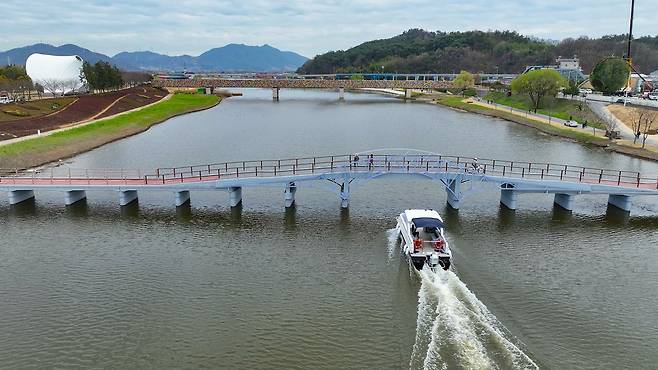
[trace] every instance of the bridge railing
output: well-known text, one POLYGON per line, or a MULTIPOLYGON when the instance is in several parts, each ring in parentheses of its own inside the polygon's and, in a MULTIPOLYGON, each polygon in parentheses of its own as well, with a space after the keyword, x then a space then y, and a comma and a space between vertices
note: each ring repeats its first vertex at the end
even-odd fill
POLYGON ((345 155, 293 158, 270 160, 237 161, 166 168, 159 168, 150 173, 143 173, 139 170, 107 169, 71 169, 63 166, 40 170, 21 171, 15 170, 0 170, 0 184, 81 185, 151 185, 206 181, 252 177, 272 177, 326 173, 363 172, 416 173, 437 172, 475 174, 513 178, 575 182, 593 184, 600 184, 652 189, 658 189, 658 177, 643 176, 639 172, 602 169, 560 164, 513 161, 455 156, 431 155, 366 154, 366 155, 345 155))

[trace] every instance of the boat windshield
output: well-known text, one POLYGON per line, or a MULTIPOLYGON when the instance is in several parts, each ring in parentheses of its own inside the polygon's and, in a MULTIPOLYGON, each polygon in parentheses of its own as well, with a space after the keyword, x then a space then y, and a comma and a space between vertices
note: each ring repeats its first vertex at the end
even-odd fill
POLYGON ((444 228, 444 224, 438 219, 429 217, 419 217, 421 218, 416 218, 412 219, 412 222, 416 228, 437 228, 441 229, 444 228))

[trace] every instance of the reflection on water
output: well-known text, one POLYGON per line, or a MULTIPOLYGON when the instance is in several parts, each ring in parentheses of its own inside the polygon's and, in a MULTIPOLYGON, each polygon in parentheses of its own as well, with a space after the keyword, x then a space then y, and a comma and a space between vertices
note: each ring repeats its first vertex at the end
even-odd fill
MULTIPOLYGON (((507 368, 533 363, 555 368, 647 368, 658 361, 658 320, 655 314, 658 292, 654 268, 658 263, 658 199, 639 197, 630 216, 608 208, 606 196, 576 196, 572 214, 554 207, 552 194, 520 195, 516 212, 499 205, 500 189, 483 183, 473 187, 457 212, 447 207, 443 185, 428 180, 387 178, 354 184, 349 209, 342 209, 332 184, 298 187, 295 207, 285 210, 280 188, 244 188, 244 206, 230 209, 225 191, 191 192, 192 205, 174 208, 171 192, 140 193, 139 203, 119 208, 115 192, 89 191, 87 201, 65 208, 61 193, 37 192, 37 200, 13 206, 0 204, 0 320, 0 363, 6 368, 55 367, 182 368, 405 368, 478 367, 485 364, 507 368), (390 244, 396 215, 406 208, 434 208, 443 215, 454 256, 454 272, 447 280, 418 277, 390 244)), ((143 133, 70 159, 68 167, 150 168, 237 160, 361 152, 369 148, 406 147, 436 152, 525 161, 547 161, 658 173, 656 164, 557 139, 504 121, 368 94, 349 94, 343 103, 331 92, 285 90, 279 103, 273 103, 269 91, 246 91, 243 97, 229 99, 211 110, 176 118, 143 133)))

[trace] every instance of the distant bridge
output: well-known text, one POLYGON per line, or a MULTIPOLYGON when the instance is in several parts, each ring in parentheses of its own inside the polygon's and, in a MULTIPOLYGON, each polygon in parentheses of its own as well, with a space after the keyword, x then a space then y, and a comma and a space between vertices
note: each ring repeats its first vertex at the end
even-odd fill
POLYGON ((258 79, 260 78, 248 79, 206 78, 193 78, 191 79, 163 79, 155 80, 151 83, 154 87, 173 88, 271 88, 273 92, 273 98, 278 101, 279 95, 279 90, 283 88, 305 88, 338 89, 340 98, 343 98, 345 89, 362 89, 366 88, 391 89, 405 89, 405 97, 410 98, 412 89, 443 89, 451 87, 452 83, 447 81, 435 80, 379 80, 303 79, 299 78, 293 79, 258 79))
POLYGON ((231 207, 242 204, 242 188, 277 184, 283 188, 285 207, 291 207, 295 201, 295 193, 300 185, 309 182, 320 182, 337 193, 344 208, 349 206, 350 188, 357 184, 383 177, 405 177, 434 180, 447 191, 447 203, 457 210, 467 191, 478 184, 492 184, 500 189, 500 202, 509 209, 516 209, 518 196, 528 193, 540 193, 555 194, 554 203, 567 210, 573 210, 573 197, 583 194, 607 195, 609 204, 627 212, 631 210, 631 197, 643 195, 658 195, 658 178, 630 171, 599 169, 569 165, 523 162, 450 156, 414 151, 375 151, 359 155, 345 155, 231 162, 157 169, 147 173, 135 170, 104 170, 96 169, 76 170, 61 166, 41 171, 4 171, 0 179, 0 190, 8 191, 10 204, 15 204, 34 198, 34 190, 63 191, 65 204, 70 205, 86 198, 86 191, 113 190, 118 192, 120 205, 124 206, 136 200, 140 191, 168 191, 173 193, 176 207, 190 202, 190 191, 228 191, 231 207))

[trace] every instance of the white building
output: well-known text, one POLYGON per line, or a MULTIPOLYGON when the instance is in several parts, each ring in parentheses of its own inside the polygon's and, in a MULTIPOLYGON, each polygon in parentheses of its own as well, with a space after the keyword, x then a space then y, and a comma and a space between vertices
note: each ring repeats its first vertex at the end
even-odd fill
POLYGON ((35 84, 37 83, 43 87, 45 92, 53 94, 62 94, 76 91, 82 88, 83 84, 80 80, 80 76, 83 64, 82 58, 76 55, 72 56, 55 56, 35 53, 29 56, 26 61, 26 71, 28 75, 35 84))

